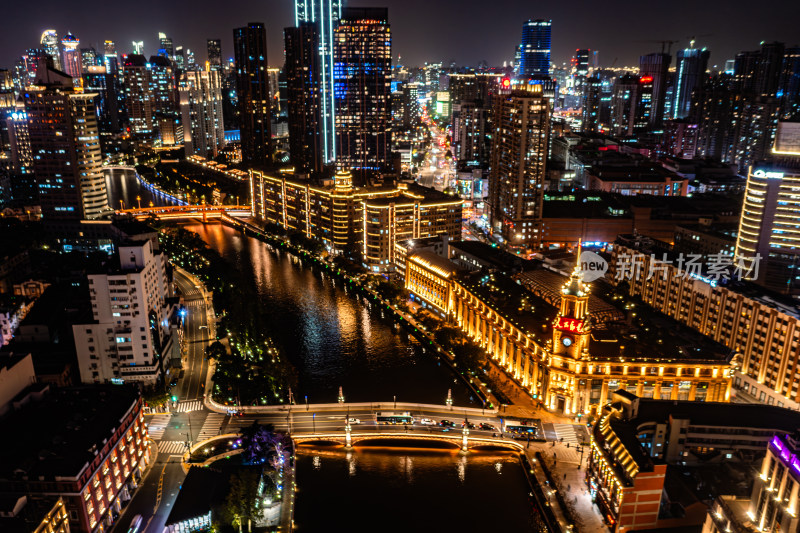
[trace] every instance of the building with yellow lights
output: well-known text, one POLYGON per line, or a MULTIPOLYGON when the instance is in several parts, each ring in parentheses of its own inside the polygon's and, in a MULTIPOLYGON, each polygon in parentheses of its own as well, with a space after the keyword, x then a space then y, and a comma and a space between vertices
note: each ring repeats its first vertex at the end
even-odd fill
POLYGON ((30 498, 26 495, 10 494, 3 497, 0 506, 0 531, 7 533, 70 533, 68 514, 62 497, 44 497, 30 498))
POLYGON ((734 380, 737 395, 744 395, 748 400, 800 410, 800 363, 797 358, 800 341, 800 309, 795 301, 783 295, 774 294, 752 283, 737 281, 722 282, 702 274, 687 275, 666 243, 628 235, 619 237, 613 246, 608 279, 618 281, 626 281, 625 290, 629 295, 640 298, 645 304, 734 351, 739 361, 734 380), (660 261, 656 275, 648 276, 654 256, 660 261), (642 275, 628 276, 632 264, 642 275), (664 263, 665 253, 668 260, 664 263))
POLYGON ((755 481, 750 499, 739 499, 733 496, 722 496, 717 499, 707 514, 702 533, 715 533, 767 531, 774 533, 795 533, 800 527, 798 515, 800 507, 800 436, 795 433, 790 435, 782 435, 773 437, 766 448, 767 452, 755 481))
MULTIPOLYGON (((793 457, 786 457, 784 469, 776 468, 776 458, 782 450, 776 447, 787 443, 800 425, 800 414, 783 408, 754 404, 667 401, 639 398, 624 391, 617 391, 609 404, 605 406, 591 433, 591 448, 586 480, 590 491, 609 526, 616 532, 650 529, 695 526, 706 520, 707 506, 701 502, 684 503, 678 513, 671 509, 676 501, 691 502, 691 498, 680 497, 682 492, 688 492, 683 484, 669 481, 678 471, 671 471, 674 465, 705 465, 739 461, 746 465, 756 461, 768 451, 753 493, 753 502, 763 501, 764 492, 782 493, 782 503, 776 506, 771 502, 753 515, 770 517, 760 527, 773 523, 777 506, 793 512, 797 511, 798 481, 793 484, 784 481, 793 457)), ((800 479, 800 461, 790 477, 800 479)))
POLYGON ((0 463, 0 493, 22 493, 33 499, 60 497, 63 501, 63 508, 51 510, 41 532, 73 532, 98 533, 110 530, 125 503, 131 499, 143 476, 150 459, 147 430, 142 409, 143 403, 138 391, 126 386, 111 385, 91 387, 62 388, 51 391, 38 386, 20 400, 14 412, 7 415, 0 423, 0 432, 15 438, 0 439, 0 455, 9 459, 0 463), (69 526, 59 526, 64 514, 69 526))
POLYGON ((438 309, 455 325, 486 350, 507 375, 531 394, 532 398, 548 409, 571 416, 597 413, 618 388, 639 396, 660 399, 726 402, 730 399, 732 369, 729 351, 717 343, 701 341, 703 336, 695 335, 689 340, 679 337, 677 324, 671 337, 649 341, 641 340, 623 324, 604 320, 602 315, 596 322, 590 312, 590 286, 582 281, 580 272, 577 268, 562 287, 558 307, 522 287, 520 283, 503 275, 484 271, 457 275, 451 270, 426 266, 409 259, 406 263, 406 287, 412 294, 438 309), (424 271, 426 286, 416 282, 424 271), (452 287, 446 292, 441 289, 449 283, 452 287))
POLYGON ((419 185, 401 183, 394 187, 354 187, 351 174, 343 171, 337 172, 333 180, 317 185, 283 173, 275 176, 251 170, 252 215, 261 222, 275 224, 290 232, 302 232, 306 237, 320 241, 332 252, 359 250, 365 266, 376 273, 393 269, 397 242, 410 239, 418 239, 446 235, 452 239, 460 237, 462 200, 419 185))

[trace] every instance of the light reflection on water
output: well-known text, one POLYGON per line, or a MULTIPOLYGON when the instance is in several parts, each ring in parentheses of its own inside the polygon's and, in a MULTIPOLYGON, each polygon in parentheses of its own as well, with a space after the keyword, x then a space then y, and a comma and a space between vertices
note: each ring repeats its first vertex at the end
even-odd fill
POLYGON ((299 531, 379 531, 383 532, 432 531, 489 531, 506 530, 529 531, 534 508, 528 496, 528 489, 518 457, 510 452, 471 452, 465 455, 458 452, 407 448, 380 448, 358 447, 352 452, 341 448, 299 447, 297 454, 297 481, 299 489, 296 502, 295 519, 299 531))
POLYGON ((380 306, 367 304, 364 299, 344 290, 342 280, 335 280, 303 265, 298 259, 283 251, 275 251, 267 244, 219 224, 188 224, 186 228, 199 234, 209 245, 246 272, 252 272, 277 345, 295 363, 300 375, 300 392, 294 395, 301 400, 308 394, 310 403, 336 401, 340 385, 348 401, 392 401, 396 395, 398 401, 444 404, 448 389, 452 388, 456 405, 469 405, 469 393, 460 382, 454 382, 454 377, 446 366, 439 364, 433 356, 424 353, 418 342, 381 317, 380 306))

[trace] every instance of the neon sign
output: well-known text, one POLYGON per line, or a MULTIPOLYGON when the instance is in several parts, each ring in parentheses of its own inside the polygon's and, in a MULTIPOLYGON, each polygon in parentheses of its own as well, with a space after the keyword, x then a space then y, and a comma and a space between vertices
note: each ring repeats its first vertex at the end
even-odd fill
POLYGON ((579 319, 573 318, 563 317, 559 317, 554 327, 559 330, 563 331, 567 331, 575 333, 584 333, 584 321, 579 319))
POLYGON ((785 173, 781 172, 772 172, 759 169, 760 170, 755 170, 752 174, 753 177, 758 177, 772 179, 783 179, 785 173))

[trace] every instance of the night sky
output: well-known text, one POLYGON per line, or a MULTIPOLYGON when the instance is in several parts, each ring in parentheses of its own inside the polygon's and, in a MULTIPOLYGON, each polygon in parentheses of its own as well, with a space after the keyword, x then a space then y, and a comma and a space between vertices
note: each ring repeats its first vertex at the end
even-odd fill
MULTIPOLYGON (((711 65, 722 65, 738 51, 758 48, 761 41, 781 40, 788 45, 800 44, 800 0, 755 2, 749 0, 607 1, 567 0, 544 2, 525 0, 350 0, 349 6, 387 6, 394 36, 393 49, 395 61, 399 53, 405 65, 420 65, 427 61, 474 65, 483 60, 494 66, 513 58, 514 46, 519 42, 522 22, 529 18, 553 19, 553 60, 558 63, 567 61, 576 48, 598 49, 601 66, 608 66, 617 58, 616 66, 638 64, 638 55, 661 50, 658 43, 638 42, 650 39, 680 40, 673 50, 687 45, 688 37, 697 35, 697 46, 711 50, 711 65)), ((267 24, 270 66, 280 66, 283 62, 283 28, 294 22, 292 0, 176 0, 126 2, 93 0, 70 2, 62 0, 38 0, 34 3, 19 1, 5 2, 2 10, 3 28, 0 32, 0 67, 10 68, 25 48, 37 46, 42 30, 56 28, 60 37, 70 30, 81 40, 81 46, 92 45, 101 51, 103 39, 115 40, 119 54, 132 51, 131 40, 144 40, 146 55, 157 53, 157 32, 162 31, 173 38, 174 43, 194 50, 198 63, 206 58, 205 38, 223 38, 223 57, 232 56, 232 29, 253 20, 267 24)))

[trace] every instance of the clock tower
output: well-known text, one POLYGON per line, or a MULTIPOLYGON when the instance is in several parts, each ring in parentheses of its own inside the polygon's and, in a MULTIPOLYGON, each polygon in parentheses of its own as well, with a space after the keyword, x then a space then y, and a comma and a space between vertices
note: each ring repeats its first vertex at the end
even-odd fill
POLYGON ((568 281, 562 288, 562 294, 559 312, 553 324, 553 339, 552 350, 553 354, 578 360, 588 349, 589 334, 591 329, 588 311, 589 287, 583 282, 580 264, 580 246, 578 252, 578 261, 568 281))

